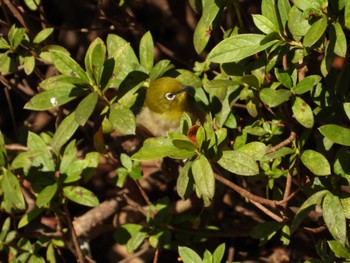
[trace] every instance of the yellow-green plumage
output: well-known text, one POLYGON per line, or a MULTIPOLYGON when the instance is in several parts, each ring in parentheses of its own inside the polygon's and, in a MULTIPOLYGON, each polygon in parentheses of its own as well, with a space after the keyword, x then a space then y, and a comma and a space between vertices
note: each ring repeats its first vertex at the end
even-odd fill
POLYGON ((187 91, 188 87, 185 86, 180 82, 174 78, 168 77, 163 77, 151 82, 151 83, 147 90, 144 106, 138 115, 136 120, 138 124, 142 126, 155 136, 166 136, 168 131, 174 131, 178 130, 181 118, 184 112, 188 112, 194 122, 197 119, 193 111, 193 103, 188 96, 187 91))

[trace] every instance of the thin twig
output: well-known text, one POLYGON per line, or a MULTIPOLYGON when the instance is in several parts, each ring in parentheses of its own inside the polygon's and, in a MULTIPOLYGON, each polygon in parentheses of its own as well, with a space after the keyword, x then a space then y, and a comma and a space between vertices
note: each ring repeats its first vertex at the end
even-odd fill
POLYGON ((18 144, 6 144, 5 146, 6 150, 21 151, 26 152, 24 151, 28 151, 28 148, 25 146, 18 144))
POLYGON ((250 200, 250 202, 258 208, 267 215, 276 221, 280 223, 282 223, 284 221, 283 218, 282 218, 271 211, 262 205, 261 203, 253 201, 254 200, 250 200))
POLYGON ((157 263, 158 261, 159 252, 159 248, 156 248, 155 251, 154 256, 153 263, 157 263))
POLYGON ((280 143, 271 148, 267 150, 265 154, 270 154, 284 147, 285 146, 289 145, 292 141, 294 141, 296 137, 296 133, 293 131, 291 131, 290 136, 286 139, 280 143))
POLYGON ((152 205, 152 203, 144 190, 140 184, 138 180, 134 180, 134 181, 138 188, 143 198, 148 206, 152 205))

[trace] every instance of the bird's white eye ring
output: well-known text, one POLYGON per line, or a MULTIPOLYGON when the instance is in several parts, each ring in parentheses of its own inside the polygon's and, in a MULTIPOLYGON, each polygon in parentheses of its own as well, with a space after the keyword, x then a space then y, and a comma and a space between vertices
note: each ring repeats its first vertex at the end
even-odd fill
POLYGON ((176 96, 176 94, 172 93, 166 93, 165 96, 166 99, 170 101, 174 100, 176 96))

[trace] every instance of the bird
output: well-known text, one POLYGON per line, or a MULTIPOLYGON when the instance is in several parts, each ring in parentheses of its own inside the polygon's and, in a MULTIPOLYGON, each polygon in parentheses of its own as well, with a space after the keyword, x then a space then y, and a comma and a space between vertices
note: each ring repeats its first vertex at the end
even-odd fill
POLYGON ((170 77, 161 77, 151 82, 147 89, 144 103, 140 112, 136 117, 136 124, 147 130, 152 135, 156 137, 167 136, 168 131, 179 131, 180 121, 185 111, 189 115, 193 124, 198 120, 202 121, 204 115, 190 94, 194 89, 193 87, 184 85, 177 79, 170 77))

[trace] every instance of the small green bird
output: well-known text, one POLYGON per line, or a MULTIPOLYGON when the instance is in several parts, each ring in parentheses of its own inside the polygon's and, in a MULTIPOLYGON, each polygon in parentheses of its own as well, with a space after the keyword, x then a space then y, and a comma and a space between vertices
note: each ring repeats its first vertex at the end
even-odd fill
POLYGON ((170 77, 162 77, 151 82, 147 90, 144 105, 140 113, 137 115, 136 120, 137 124, 142 126, 155 136, 166 136, 168 131, 175 131, 179 130, 180 121, 184 112, 187 112, 191 118, 193 123, 198 119, 202 120, 204 115, 201 112, 198 106, 195 102, 193 98, 189 96, 188 91, 193 88, 189 86, 185 86, 180 82, 174 78, 170 77))

